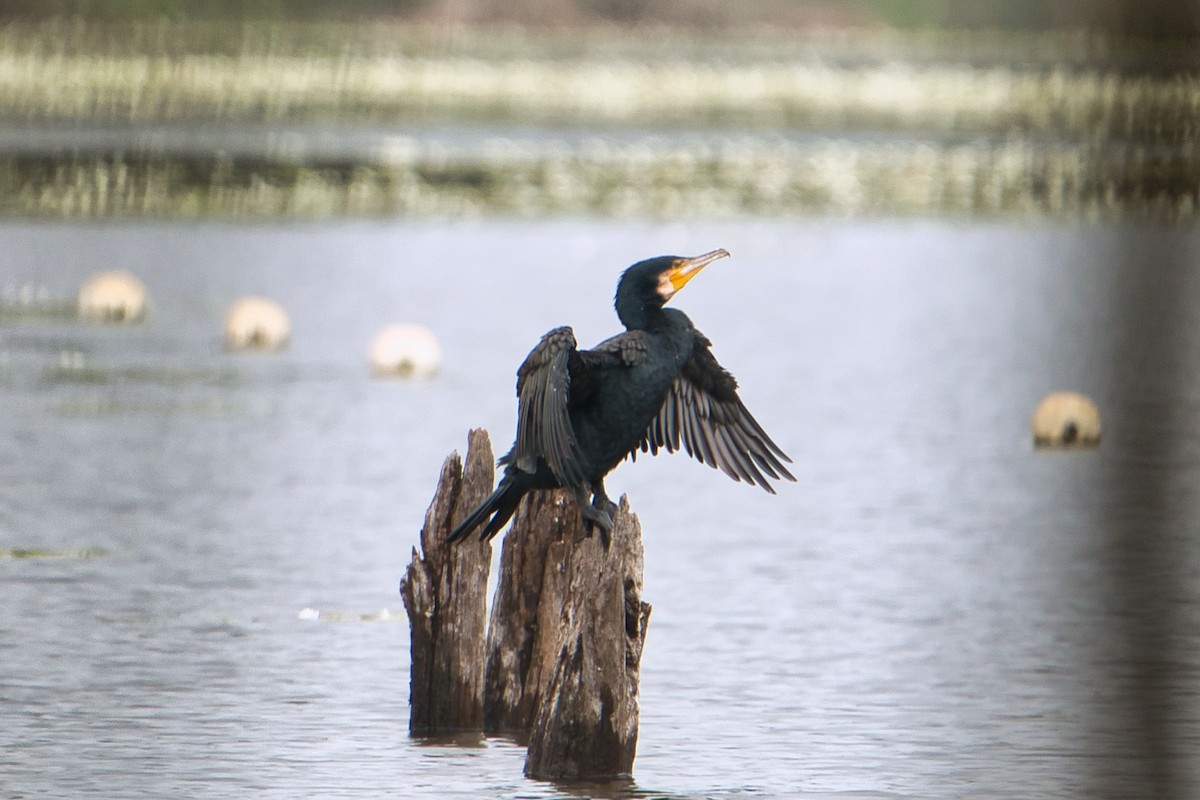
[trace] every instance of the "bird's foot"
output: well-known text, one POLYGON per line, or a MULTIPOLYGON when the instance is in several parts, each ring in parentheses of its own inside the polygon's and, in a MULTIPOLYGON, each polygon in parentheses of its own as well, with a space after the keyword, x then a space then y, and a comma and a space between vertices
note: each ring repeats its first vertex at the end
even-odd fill
POLYGON ((593 533, 595 528, 599 528, 601 544, 607 550, 609 546, 613 524, 612 513, 615 513, 615 504, 612 512, 604 508, 597 508, 589 504, 581 503, 580 508, 585 534, 590 537, 593 533))
POLYGON ((617 504, 611 501, 605 490, 603 479, 602 478, 592 484, 592 500, 591 507, 594 512, 602 516, 608 521, 608 527, 602 530, 601 541, 606 551, 610 543, 612 526, 617 514, 618 508, 617 504))
POLYGON ((605 495, 599 495, 594 498, 592 505, 595 510, 603 512, 607 514, 610 520, 615 520, 618 509, 618 505, 605 495))

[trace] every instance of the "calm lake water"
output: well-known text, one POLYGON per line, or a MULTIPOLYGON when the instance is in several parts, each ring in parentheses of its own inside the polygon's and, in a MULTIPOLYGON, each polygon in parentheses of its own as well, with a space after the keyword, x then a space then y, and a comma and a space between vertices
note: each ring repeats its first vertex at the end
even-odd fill
POLYGON ((397 591, 443 459, 481 425, 502 453, 514 434, 514 370, 543 331, 570 323, 583 344, 616 332, 611 296, 620 269, 644 256, 731 250, 675 299, 709 337, 757 417, 795 461, 796 482, 772 497, 677 455, 622 465, 607 486, 629 494, 646 536, 645 598, 654 605, 642 670, 640 740, 631 795, 678 798, 1070 798, 1159 796, 1164 786, 1196 788, 1200 747, 1200 406, 1198 234, 1163 230, 907 221, 698 222, 678 225, 569 220, 556 222, 349 222, 259 227, 213 224, 0 224, 0 290, 69 298, 92 270, 128 267, 148 284, 153 310, 141 327, 97 328, 61 319, 8 319, 0 327, 0 548, 33 548, 61 557, 0 558, 0 797, 542 798, 598 793, 523 780, 523 749, 501 740, 473 747, 416 742, 407 736, 408 627, 397 591), (1039 398, 1057 387, 1089 392, 1104 413, 1105 441, 1095 452, 1034 452, 1027 423, 1039 398), (442 376, 422 383, 371 380, 365 354, 375 331, 402 320, 434 328, 446 351, 442 376), (270 294, 292 313, 294 345, 278 357, 223 352, 219 329, 227 304, 242 293, 270 294))

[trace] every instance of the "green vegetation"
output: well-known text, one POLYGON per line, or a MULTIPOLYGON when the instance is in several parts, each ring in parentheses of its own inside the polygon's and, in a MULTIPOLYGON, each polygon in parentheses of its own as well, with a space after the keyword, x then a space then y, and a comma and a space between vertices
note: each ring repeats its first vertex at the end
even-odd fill
POLYGON ((373 17, 413 12, 427 4, 422 0, 300 0, 39 0, 32 4, 25 0, 0 0, 0 17, 15 19, 24 18, 79 17, 93 20, 165 17, 176 19, 283 19, 373 17))
POLYGON ((1200 33, 1200 19, 1193 2, 1174 0, 1005 0, 741 0, 735 3, 706 0, 528 0, 518 3, 497 3, 492 0, 37 0, 0 0, 0 19, 44 19, 52 17, 78 17, 92 21, 161 18, 204 20, 357 20, 378 19, 458 25, 519 25, 543 28, 582 27, 608 23, 626 25, 661 25, 728 32, 731 28, 773 26, 796 31, 818 26, 841 28, 899 27, 908 30, 937 28, 1026 31, 1049 30, 1087 30, 1154 39, 1189 39, 1200 33))
POLYGON ((239 377, 236 371, 228 368, 172 368, 161 366, 134 365, 121 367, 92 365, 66 362, 47 369, 42 378, 47 384, 69 384, 100 385, 142 383, 168 386, 203 385, 232 386, 238 383, 239 377))
MULTIPOLYGON (((448 29, 429 25, 183 21, 97 24, 60 19, 0 27, 0 116, 17 125, 128 128, 198 125, 262 131, 255 144, 238 152, 202 152, 144 142, 111 152, 79 146, 45 150, 27 146, 0 154, 0 214, 88 218, 126 216, 316 217, 349 214, 542 214, 689 215, 848 213, 1044 214, 1105 219, 1126 215, 1170 221, 1193 218, 1200 184, 1200 79, 1126 71, 1150 53, 1140 45, 1080 34, 857 33, 789 35, 767 30, 722 37, 695 31, 605 28, 536 34, 520 28, 448 29), (373 143, 354 151, 320 150, 278 132, 310 126, 374 133, 373 143), (432 124, 476 131, 546 128, 517 141, 479 133, 470 147, 448 148, 433 137, 398 134, 432 124), (617 143, 587 137, 588 130, 624 131, 617 143)), ((1157 59, 1192 59, 1190 49, 1156 45, 1157 59)))
POLYGON ((499 140, 476 154, 448 160, 437 148, 414 143, 368 163, 285 162, 251 158, 230 161, 211 158, 71 158, 48 175, 43 165, 13 157, 0 162, 0 212, 60 217, 160 216, 254 218, 315 218, 344 215, 416 215, 473 216, 495 213, 522 216, 599 213, 612 216, 689 217, 823 214, 998 214, 1111 220, 1126 216, 1164 221, 1186 220, 1195 216, 1200 157, 1162 154, 1136 145, 1084 147, 981 143, 946 147, 816 143, 805 145, 730 141, 723 145, 614 146, 597 140, 576 149, 552 146, 523 147, 499 140))
MULTIPOLYGON (((746 36, 722 45, 680 36, 649 56, 629 37, 597 34, 579 39, 551 40, 465 34, 448 39, 428 31, 385 26, 292 28, 182 24, 96 30, 62 23, 0 31, 0 116, 8 120, 134 123, 202 120, 211 123, 347 121, 391 124, 433 119, 454 122, 659 127, 673 131, 720 126, 779 131, 910 131, 925 134, 1041 135, 1185 143, 1200 139, 1200 80, 1194 77, 1127 76, 1116 70, 1079 67, 1099 45, 1090 38, 1025 39, 940 37, 922 39, 926 61, 911 59, 898 38, 840 39, 831 44, 746 36), (960 53, 973 50, 979 63, 962 63, 960 53), (217 53, 206 48, 209 41, 224 42, 217 53), (1018 66, 998 66, 1006 54, 1018 66)), ((1118 62, 1124 54, 1109 47, 1110 58, 1118 62)))
POLYGON ((74 550, 56 550, 41 548, 0 548, 0 560, 32 559, 83 560, 107 555, 107 551, 93 547, 74 550))

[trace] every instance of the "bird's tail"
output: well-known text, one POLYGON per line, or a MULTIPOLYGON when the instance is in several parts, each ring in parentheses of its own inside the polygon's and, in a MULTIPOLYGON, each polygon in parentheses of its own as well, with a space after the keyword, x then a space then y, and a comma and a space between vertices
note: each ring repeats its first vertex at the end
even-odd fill
POLYGON ((450 543, 456 542, 466 537, 486 519, 488 520, 480 533, 480 540, 490 540, 499 532, 513 515, 525 491, 506 475, 491 494, 461 522, 457 525, 447 538, 450 543))

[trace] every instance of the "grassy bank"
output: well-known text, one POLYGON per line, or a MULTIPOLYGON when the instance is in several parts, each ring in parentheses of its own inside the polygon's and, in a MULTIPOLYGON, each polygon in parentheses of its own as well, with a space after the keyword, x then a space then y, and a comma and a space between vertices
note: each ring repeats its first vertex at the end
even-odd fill
POLYGON ((721 126, 799 130, 902 130, 928 133, 1035 134, 1075 138, 1098 137, 1190 143, 1200 139, 1200 81, 1193 76, 1160 80, 1091 72, 1035 71, 896 65, 842 69, 808 63, 717 64, 683 61, 640 63, 629 61, 493 61, 459 58, 352 57, 318 58, 276 56, 104 57, 0 53, 0 116, 13 120, 87 120, 108 122, 358 120, 397 123, 416 118, 487 122, 535 121, 549 124, 655 126, 673 128, 721 126))
POLYGON ((520 147, 498 140, 475 155, 448 159, 438 149, 412 144, 375 159, 352 162, 325 159, 306 163, 261 158, 97 156, 48 157, 26 156, 0 159, 0 212, 50 217, 93 218, 136 216, 274 218, 313 218, 342 215, 481 215, 496 213, 523 216, 590 214, 637 217, 835 214, 924 214, 1044 216, 1104 220, 1131 217, 1161 221, 1190 220, 1195 215, 1200 158, 1161 155, 1133 146, 1090 148, 976 144, 943 148, 852 145, 832 142, 809 145, 734 143, 723 146, 615 146, 597 141, 577 147, 520 147))
POLYGON ((482 27, 380 20, 340 22, 152 18, 119 22, 57 17, 39 21, 10 20, 0 23, 0 52, 115 57, 132 56, 300 56, 323 58, 346 56, 469 57, 491 60, 713 60, 723 63, 815 61, 840 66, 887 62, 961 64, 975 66, 1098 68, 1131 72, 1150 59, 1159 64, 1200 65, 1200 54, 1190 42, 1136 42, 1085 32, 1028 32, 905 30, 882 28, 786 28, 758 27, 686 29, 648 23, 634 27, 599 24, 531 29, 505 23, 482 27))
POLYGON ((370 127, 392 146, 350 156, 285 152, 267 147, 252 153, 165 152, 141 146, 88 154, 79 148, 42 152, 28 146, 0 155, 0 211, 37 216, 320 216, 332 214, 640 214, 948 213, 1192 219, 1200 180, 1200 79, 1193 73, 1162 76, 1118 68, 1146 55, 1137 48, 1087 36, 812 34, 805 38, 762 32, 723 36, 595 28, 565 36, 499 28, 488 32, 375 24, 142 23, 100 26, 60 20, 0 30, 0 117, 16 125, 138 126, 185 122, 219 126, 350 125, 370 127), (620 145, 576 137, 574 145, 535 135, 536 144, 490 139, 474 150, 449 153, 434 143, 398 140, 392 132, 431 121, 448 126, 638 130, 620 145), (716 133, 722 144, 695 144, 688 132, 716 133))
POLYGON ((61 20, 37 25, 10 24, 0 35, 0 118, 13 121, 145 122, 203 120, 210 122, 365 121, 400 123, 417 118, 479 122, 654 126, 677 130, 715 126, 767 129, 833 131, 905 130, 925 133, 1030 134, 1069 138, 1098 137, 1190 143, 1200 138, 1200 82, 1193 73, 1168 77, 1128 73, 1112 66, 1136 52, 1095 37, 1042 35, 1025 38, 975 35, 813 34, 805 39, 760 33, 718 38, 674 33, 622 35, 608 29, 540 36, 506 28, 489 34, 390 25, 158 23, 99 26, 61 20))

